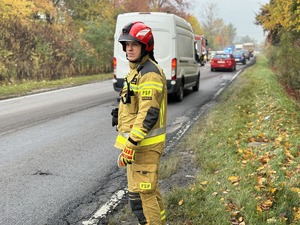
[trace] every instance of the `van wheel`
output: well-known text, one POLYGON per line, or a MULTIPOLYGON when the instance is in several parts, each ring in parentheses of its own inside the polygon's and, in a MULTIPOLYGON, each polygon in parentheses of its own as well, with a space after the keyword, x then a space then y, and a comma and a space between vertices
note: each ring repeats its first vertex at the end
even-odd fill
POLYGON ((181 85, 175 96, 177 102, 181 102, 183 99, 184 93, 183 88, 181 85))
POLYGON ((198 91, 199 89, 200 79, 199 75, 197 79, 196 85, 192 87, 193 91, 198 91))

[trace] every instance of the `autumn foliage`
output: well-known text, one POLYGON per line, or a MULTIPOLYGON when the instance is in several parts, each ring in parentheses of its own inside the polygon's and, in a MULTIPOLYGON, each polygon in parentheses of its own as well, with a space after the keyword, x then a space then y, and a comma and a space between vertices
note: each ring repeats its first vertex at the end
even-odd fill
MULTIPOLYGON (((62 0, 12 0, 0 0, 0 84, 7 84, 16 83, 28 80, 48 80, 110 72, 112 71, 112 67, 114 32, 117 15, 121 13, 135 11, 160 11, 174 13, 184 17, 189 18, 184 9, 189 4, 184 0, 176 0, 174 6, 173 1, 167 0, 160 1, 152 0, 145 0, 137 2, 132 0, 88 0, 84 1, 70 0, 60 1, 62 0)), ((194 21, 194 26, 199 28, 200 24, 194 21)))
POLYGON ((261 6, 260 13, 256 15, 256 23, 262 26, 267 34, 267 44, 266 49, 270 58, 270 62, 274 69, 277 70, 278 76, 291 95, 300 101, 300 28, 300 0, 271 0, 269 3, 261 6))
POLYGON ((95 63, 95 59, 100 59, 99 55, 91 46, 76 30, 69 22, 69 16, 62 13, 62 9, 58 10, 51 2, 39 1, 1 1, 0 39, 0 82, 5 83, 10 83, 21 82, 24 80, 45 80, 57 79, 65 77, 92 74, 102 70, 106 71, 102 63, 95 63), (65 23, 60 23, 61 19, 65 23), (62 14, 56 17, 60 13, 62 14))

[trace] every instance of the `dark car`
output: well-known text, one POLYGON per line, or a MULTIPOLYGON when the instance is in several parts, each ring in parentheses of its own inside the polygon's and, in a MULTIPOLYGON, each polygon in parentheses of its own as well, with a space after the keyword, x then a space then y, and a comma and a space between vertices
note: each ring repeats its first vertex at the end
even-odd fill
POLYGON ((246 58, 245 54, 241 51, 235 51, 234 53, 233 51, 233 56, 236 62, 237 63, 241 63, 245 65, 246 63, 246 58))
POLYGON ((232 71, 236 70, 236 63, 235 59, 234 59, 232 54, 228 53, 216 53, 211 60, 211 71, 220 70, 228 70, 232 71))
POLYGON ((246 59, 249 60, 251 60, 249 59, 253 56, 251 56, 251 52, 247 50, 241 50, 245 55, 246 59))

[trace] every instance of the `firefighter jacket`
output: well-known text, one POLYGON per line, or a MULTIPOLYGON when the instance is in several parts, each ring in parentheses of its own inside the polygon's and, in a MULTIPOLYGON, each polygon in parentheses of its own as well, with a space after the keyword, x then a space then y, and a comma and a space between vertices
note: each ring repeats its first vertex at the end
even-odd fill
POLYGON ((120 93, 120 99, 118 115, 118 131, 119 133, 116 139, 115 146, 116 148, 123 149, 125 146, 132 149, 140 151, 145 151, 149 149, 157 151, 161 153, 164 148, 166 136, 166 120, 167 98, 166 78, 161 68, 147 55, 138 63, 129 62, 130 70, 129 74, 124 78, 124 86, 120 93))

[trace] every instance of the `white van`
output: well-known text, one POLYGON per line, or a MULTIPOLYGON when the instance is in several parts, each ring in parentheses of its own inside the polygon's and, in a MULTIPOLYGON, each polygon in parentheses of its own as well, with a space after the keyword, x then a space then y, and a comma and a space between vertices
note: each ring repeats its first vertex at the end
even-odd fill
POLYGON ((191 25, 184 19, 173 14, 154 12, 146 13, 137 12, 133 13, 127 13, 118 15, 114 39, 114 76, 113 85, 115 90, 118 91, 123 87, 123 81, 124 77, 129 71, 129 66, 128 61, 120 43, 118 41, 122 28, 130 22, 139 21, 143 22, 151 28, 154 36, 154 56, 164 71, 167 81, 168 93, 175 96, 178 101, 182 101, 183 97, 183 90, 187 88, 192 87, 194 91, 198 91, 200 82, 200 65, 197 59, 196 61, 195 39, 191 25))

